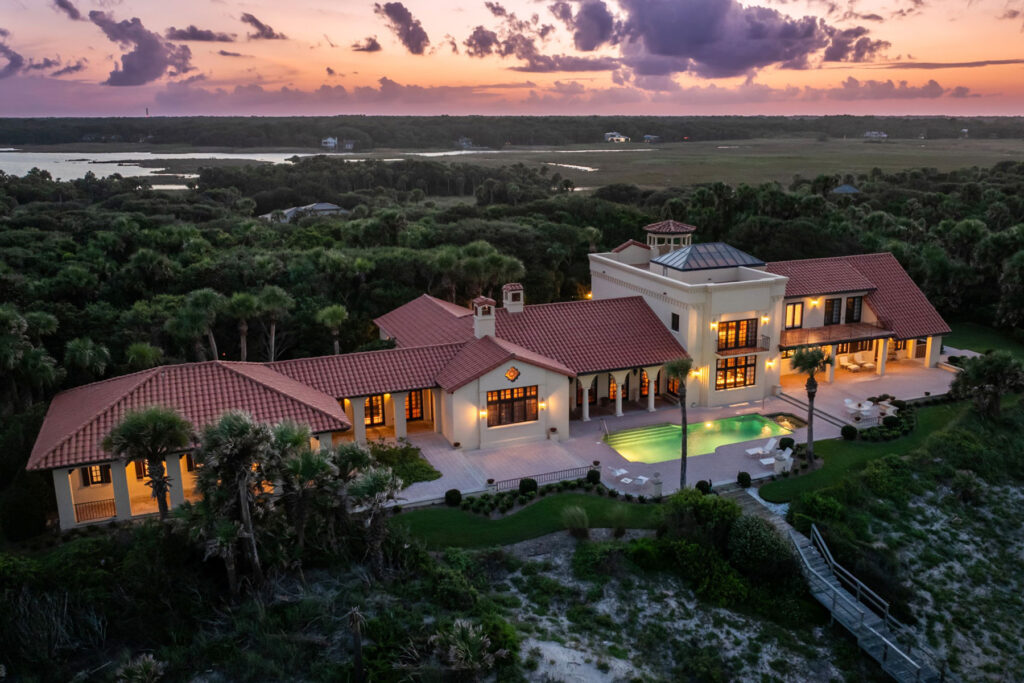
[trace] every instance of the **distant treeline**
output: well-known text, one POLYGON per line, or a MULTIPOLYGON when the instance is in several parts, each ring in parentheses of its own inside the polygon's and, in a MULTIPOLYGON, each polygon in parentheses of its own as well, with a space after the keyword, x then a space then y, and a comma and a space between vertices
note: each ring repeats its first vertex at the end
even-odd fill
POLYGON ((0 119, 0 145, 63 144, 86 142, 169 144, 239 147, 318 147, 321 139, 330 136, 354 141, 356 151, 377 148, 452 148, 460 138, 469 138, 474 145, 495 148, 507 145, 560 145, 603 142, 603 133, 617 131, 639 143, 645 134, 658 136, 665 142, 806 136, 859 137, 868 131, 883 131, 891 138, 958 138, 966 128, 971 138, 1024 138, 1024 117, 882 117, 860 116, 795 117, 664 117, 642 116, 601 117, 593 116, 504 117, 482 116, 450 117, 339 116, 333 117, 214 117, 0 119))

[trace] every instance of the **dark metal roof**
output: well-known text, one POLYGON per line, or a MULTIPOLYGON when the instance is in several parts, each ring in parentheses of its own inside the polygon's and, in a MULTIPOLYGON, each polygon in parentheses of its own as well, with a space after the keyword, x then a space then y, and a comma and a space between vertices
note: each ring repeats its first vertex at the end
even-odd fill
POLYGON ((652 262, 667 267, 682 271, 691 271, 743 266, 764 266, 765 262, 722 242, 696 244, 673 251, 653 259, 652 262))

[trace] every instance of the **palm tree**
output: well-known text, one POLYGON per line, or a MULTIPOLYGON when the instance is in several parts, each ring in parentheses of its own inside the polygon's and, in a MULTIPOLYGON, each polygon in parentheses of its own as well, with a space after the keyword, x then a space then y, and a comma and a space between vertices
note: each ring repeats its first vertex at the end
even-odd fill
POLYGON ((951 387, 951 393, 957 398, 973 398, 975 405, 975 410, 985 418, 998 419, 1001 413, 1001 400, 1004 395, 1024 389, 1024 364, 1007 351, 992 351, 984 355, 964 359, 961 372, 956 375, 951 387))
MULTIPOLYGON (((198 470, 197 484, 208 506, 209 516, 205 522, 212 527, 223 527, 225 523, 232 523, 237 529, 236 540, 242 544, 242 550, 257 583, 262 583, 263 574, 261 565, 253 516, 257 503, 257 495, 263 492, 264 470, 271 455, 273 436, 269 426, 255 421, 249 414, 239 411, 230 411, 223 414, 217 422, 203 428, 200 447, 196 453, 197 464, 202 465, 198 470)), ((225 536, 211 533, 210 537, 225 536)))
POLYGON ((807 457, 810 462, 814 456, 813 424, 814 402, 818 386, 815 376, 818 372, 823 371, 834 362, 834 359, 819 348, 809 349, 805 348, 796 350, 791 361, 792 368, 799 373, 807 374, 806 388, 808 399, 807 434, 807 457))
POLYGON ((49 336, 55 333, 59 326, 59 321, 54 315, 40 311, 31 311, 26 313, 23 317, 27 325, 27 333, 36 345, 40 344, 42 337, 49 336))
POLYGON ((681 416, 681 436, 680 463, 681 467, 679 487, 682 491, 686 486, 686 480, 688 449, 686 383, 692 367, 692 359, 688 357, 681 357, 666 364, 665 368, 668 378, 678 379, 679 385, 678 394, 681 416))
POLYGON ((261 313, 260 301, 255 295, 245 292, 235 292, 227 303, 226 310, 229 316, 237 320, 240 339, 240 360, 244 362, 247 358, 247 343, 248 321, 261 313))
POLYGON ((129 367, 133 370, 145 370, 159 365, 163 359, 163 350, 146 342, 136 342, 129 345, 125 353, 125 359, 129 367))
POLYGON ((365 518, 367 554, 372 574, 379 579, 384 576, 384 561, 383 546, 388 530, 386 510, 387 503, 398 500, 398 494, 403 486, 402 480, 388 467, 369 467, 358 475, 350 487, 351 494, 357 504, 362 506, 365 518))
POLYGON ((205 360, 205 353, 202 346, 201 340, 206 330, 206 321, 199 312, 186 307, 180 309, 170 318, 166 322, 164 326, 165 330, 174 337, 186 344, 192 343, 197 360, 205 360))
POLYGON ((104 346, 95 342, 86 336, 72 340, 67 343, 65 348, 64 365, 68 368, 79 372, 92 379, 102 376, 110 363, 110 354, 108 349, 104 346))
POLYGON ((358 443, 341 443, 327 452, 336 474, 331 495, 323 501, 329 509, 324 511, 328 516, 328 524, 327 535, 333 550, 338 550, 338 533, 347 533, 350 528, 350 488, 360 471, 369 466, 371 459, 369 452, 358 443))
POLYGON ((294 299, 282 288, 272 285, 267 285, 260 291, 259 300, 263 312, 269 317, 270 325, 270 335, 268 360, 273 361, 276 357, 276 324, 294 305, 294 299))
POLYGON ((145 461, 147 468, 147 486, 151 487, 153 496, 156 500, 161 521, 166 519, 168 510, 167 493, 170 487, 170 480, 166 475, 164 463, 167 456, 180 451, 188 446, 192 438, 192 429, 190 423, 172 409, 158 406, 127 414, 123 421, 111 430, 102 443, 103 448, 124 461, 145 461))
POLYGON ((333 338, 334 352, 335 355, 340 354, 339 335, 341 326, 345 323, 348 318, 348 312, 345 306, 341 305, 330 305, 320 310, 316 316, 317 321, 327 327, 331 332, 333 338))
POLYGON ((220 358, 213 330, 218 314, 223 311, 226 301, 224 296, 211 288, 203 288, 190 292, 185 300, 185 307, 192 311, 203 321, 204 331, 208 339, 214 361, 220 358))

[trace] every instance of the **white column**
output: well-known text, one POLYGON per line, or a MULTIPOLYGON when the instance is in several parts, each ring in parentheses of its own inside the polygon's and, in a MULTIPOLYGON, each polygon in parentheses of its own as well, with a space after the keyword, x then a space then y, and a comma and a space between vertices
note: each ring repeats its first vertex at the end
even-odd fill
POLYGON ((925 362, 926 367, 934 367, 940 361, 941 343, 942 336, 929 336, 927 338, 925 362))
POLYGON ((836 345, 830 345, 828 348, 828 352, 833 362, 828 366, 827 377, 827 383, 833 383, 834 381, 836 361, 836 345))
POLYGON ((432 407, 434 430, 435 433, 442 433, 442 410, 441 393, 440 389, 431 389, 430 392, 432 399, 432 407))
POLYGON ((74 505, 69 477, 69 471, 63 467, 58 469, 52 470, 52 474, 59 516, 60 528, 66 530, 75 527, 77 523, 74 509, 74 505))
POLYGON ((628 370, 623 370, 611 373, 616 385, 615 410, 615 415, 620 418, 623 415, 622 406, 624 383, 630 371, 628 370))
POLYGON ((878 345, 879 353, 878 361, 876 365, 876 373, 880 376, 884 376, 888 353, 889 343, 889 338, 883 338, 878 345))
POLYGON ((185 500, 184 481, 181 463, 182 456, 179 454, 172 454, 166 458, 165 463, 166 473, 170 480, 169 505, 172 509, 184 504, 185 500))
POLYGON ((350 399, 353 416, 353 429, 355 442, 361 444, 366 444, 367 440, 366 436, 365 413, 365 397, 358 397, 350 399))
POLYGON ((648 385, 647 408, 648 412, 655 412, 655 397, 658 392, 657 379, 659 369, 660 371, 660 366, 651 366, 643 369, 647 376, 648 380, 648 385))
POLYGON ((408 396, 408 392, 396 392, 392 394, 392 400, 394 412, 394 428, 396 440, 407 437, 406 406, 406 401, 408 396))
POLYGON ((911 360, 915 358, 916 346, 916 339, 910 339, 906 341, 906 345, 905 349, 906 359, 911 360))
POLYGON ((121 462, 115 461, 110 463, 113 489, 115 502, 116 516, 117 519, 130 519, 132 515, 130 497, 125 464, 121 462))

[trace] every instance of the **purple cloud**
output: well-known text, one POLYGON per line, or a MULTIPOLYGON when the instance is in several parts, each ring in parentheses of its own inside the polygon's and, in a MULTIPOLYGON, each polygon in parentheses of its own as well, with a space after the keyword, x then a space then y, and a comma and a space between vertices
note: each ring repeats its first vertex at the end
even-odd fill
POLYGON ((240 53, 222 49, 217 52, 218 55, 226 57, 244 57, 249 56, 240 53))
POLYGON ((132 48, 121 57, 121 64, 112 70, 105 84, 116 86, 131 86, 142 85, 161 78, 164 74, 179 75, 192 70, 191 61, 191 52, 187 46, 180 46, 166 42, 157 34, 146 29, 138 18, 118 22, 109 15, 100 11, 90 11, 89 20, 103 30, 108 39, 124 48, 132 48))
POLYGON ((393 31, 398 39, 407 49, 411 54, 422 55, 431 42, 420 21, 414 18, 410 11, 400 2, 388 2, 383 5, 377 3, 374 7, 374 12, 387 20, 389 28, 393 31))
POLYGON ((574 15, 571 4, 565 0, 561 0, 551 5, 548 9, 554 16, 565 24, 567 28, 573 32, 573 38, 576 49, 582 51, 592 51, 603 44, 617 42, 617 21, 603 0, 585 0, 574 15))
POLYGON ((217 32, 207 29, 201 29, 192 24, 187 27, 180 29, 172 26, 165 31, 165 37, 169 40, 185 41, 208 42, 235 42, 235 37, 230 34, 217 32))
POLYGON ((78 60, 74 64, 68 65, 50 74, 51 77, 58 77, 83 71, 88 60, 83 58, 78 60))
MULTIPOLYGON (((0 42, 0 56, 7 60, 7 64, 0 68, 0 79, 4 79, 14 75, 21 71, 25 64, 25 60, 23 56, 18 53, 4 43, 0 42)), ((0 29, 1 35, 5 37, 9 35, 7 31, 0 29)))
POLYGON ((842 30, 828 28, 832 36, 830 45, 826 49, 824 55, 824 62, 853 62, 857 63, 871 61, 883 50, 891 47, 891 43, 883 40, 873 40, 866 36, 869 32, 867 28, 860 26, 842 30))
POLYGON ((69 0, 53 0, 53 4, 54 8, 66 14, 71 20, 84 20, 80 12, 74 4, 69 0))
POLYGON ((61 61, 47 57, 38 62, 33 59, 30 59, 28 65, 24 67, 26 71, 41 70, 46 70, 59 67, 61 61))
POLYGON ((285 35, 277 32, 268 25, 264 23, 250 13, 243 13, 240 18, 241 21, 250 25, 256 30, 256 33, 249 33, 247 37, 251 40, 263 39, 264 40, 284 40, 288 38, 285 35))
POLYGON ((351 45, 351 49, 354 51, 363 52, 377 52, 383 50, 376 36, 368 36, 361 42, 356 42, 351 45))

